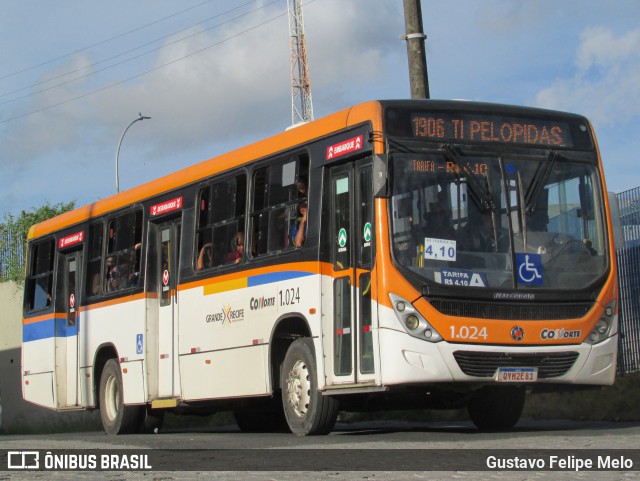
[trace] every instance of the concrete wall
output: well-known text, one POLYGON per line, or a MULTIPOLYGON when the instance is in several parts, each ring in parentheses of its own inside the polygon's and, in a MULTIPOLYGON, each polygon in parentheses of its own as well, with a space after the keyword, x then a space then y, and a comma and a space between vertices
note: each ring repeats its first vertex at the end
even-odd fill
POLYGON ((11 433, 52 432, 57 431, 87 429, 100 429, 99 415, 96 410, 93 414, 83 411, 58 413, 54 411, 36 406, 22 400, 21 377, 21 357, 20 350, 22 335, 22 302, 23 292, 22 288, 13 282, 0 282, 0 432, 11 433))

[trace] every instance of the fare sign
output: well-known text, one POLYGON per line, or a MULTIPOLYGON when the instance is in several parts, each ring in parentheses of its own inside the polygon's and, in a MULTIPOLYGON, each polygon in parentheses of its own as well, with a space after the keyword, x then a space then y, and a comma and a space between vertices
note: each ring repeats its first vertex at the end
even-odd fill
POLYGON ((63 249, 76 244, 82 243, 84 240, 84 233, 85 232, 82 231, 69 235, 59 239, 58 245, 59 249, 63 249))
POLYGON ((155 216, 165 214, 174 211, 182 209, 183 203, 183 198, 182 196, 164 202, 162 203, 151 206, 150 211, 150 216, 155 216))

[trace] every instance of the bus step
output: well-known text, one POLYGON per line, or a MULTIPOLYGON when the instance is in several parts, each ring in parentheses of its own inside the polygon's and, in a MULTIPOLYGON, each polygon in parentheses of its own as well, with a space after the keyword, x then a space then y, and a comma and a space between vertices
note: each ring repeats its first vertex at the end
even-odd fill
POLYGON ((157 399, 152 401, 151 404, 151 408, 154 409, 160 409, 173 408, 177 407, 178 403, 178 399, 174 398, 169 398, 171 399, 157 399))
POLYGON ((337 395, 358 394, 362 394, 383 392, 388 391, 388 387, 384 386, 362 386, 346 385, 344 386, 334 386, 326 389, 322 391, 322 395, 329 395, 333 396, 337 395))

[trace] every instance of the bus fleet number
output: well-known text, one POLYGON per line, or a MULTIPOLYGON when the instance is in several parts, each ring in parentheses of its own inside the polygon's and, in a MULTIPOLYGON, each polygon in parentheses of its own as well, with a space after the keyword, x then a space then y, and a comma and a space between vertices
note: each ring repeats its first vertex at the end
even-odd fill
POLYGON ((290 289, 280 290, 279 293, 279 298, 280 306, 286 306, 300 303, 300 299, 299 288, 288 288, 290 289))
POLYGON ((475 326, 463 326, 457 327, 452 325, 450 328, 451 338, 456 339, 460 339, 477 340, 481 338, 486 341, 488 337, 486 327, 479 328, 475 326))

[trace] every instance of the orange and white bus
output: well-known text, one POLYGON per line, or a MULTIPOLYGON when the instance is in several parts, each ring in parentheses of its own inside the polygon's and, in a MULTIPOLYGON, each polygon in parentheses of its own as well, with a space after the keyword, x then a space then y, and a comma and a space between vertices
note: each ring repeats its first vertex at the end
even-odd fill
POLYGON ((478 428, 507 428, 518 422, 527 392, 613 383, 616 370, 618 323, 616 266, 603 169, 592 127, 584 117, 560 112, 483 103, 429 100, 425 101, 375 101, 363 103, 38 224, 29 231, 22 346, 22 386, 25 400, 59 411, 99 408, 105 430, 111 434, 148 431, 160 427, 165 411, 203 413, 232 409, 242 430, 273 430, 287 428, 299 435, 329 433, 340 410, 391 408, 466 408, 478 428))

